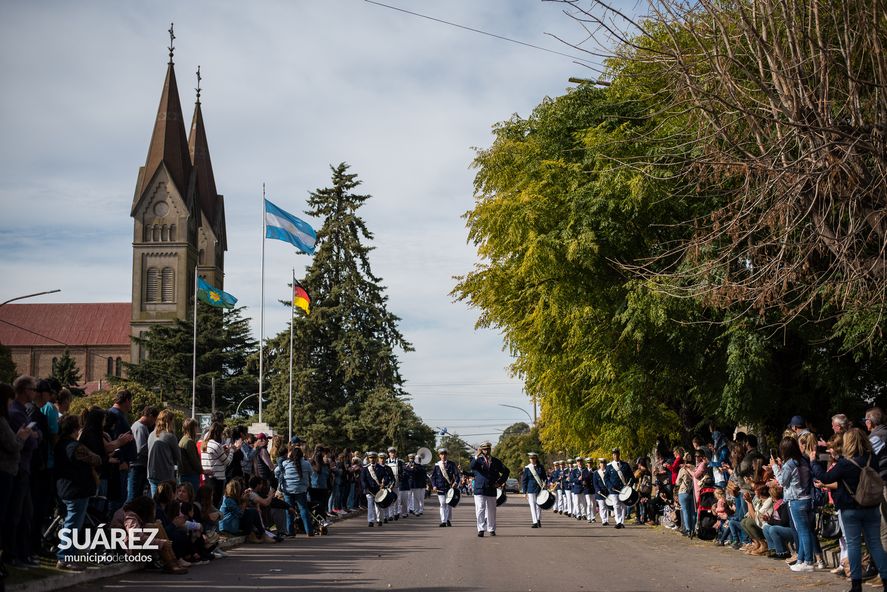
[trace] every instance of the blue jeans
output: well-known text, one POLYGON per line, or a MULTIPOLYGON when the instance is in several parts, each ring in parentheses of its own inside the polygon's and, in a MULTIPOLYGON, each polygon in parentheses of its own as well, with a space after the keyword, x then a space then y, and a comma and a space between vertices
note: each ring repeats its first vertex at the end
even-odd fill
POLYGON ((346 509, 354 509, 357 507, 355 491, 356 489, 355 483, 351 482, 348 486, 348 492, 346 505, 346 509))
POLYGON ((683 528, 685 532, 689 533, 693 531, 695 527, 696 519, 694 493, 690 492, 688 493, 680 493, 678 497, 681 510, 681 516, 683 528))
POLYGON ((764 536, 766 540, 768 547, 777 553, 782 554, 788 552, 787 544, 794 539, 792 527, 785 526, 765 524, 763 528, 764 536))
MULTIPOLYGON (((308 506, 307 492, 289 493, 284 494, 286 502, 291 506, 298 509, 301 518, 303 523, 306 534, 311 534, 313 529, 308 506)), ((286 525, 287 533, 293 535, 295 534, 294 516, 291 512, 287 512, 286 516, 286 525)))
POLYGON ((812 528, 812 504, 810 498, 802 500, 789 500, 789 507, 794 528, 797 533, 798 543, 798 563, 814 563, 814 553, 815 547, 814 536, 812 528))
POLYGON ((867 548, 877 568, 882 579, 887 580, 887 557, 880 540, 880 526, 881 520, 879 506, 874 507, 840 510, 839 512, 846 542, 849 562, 851 570, 851 579, 858 580, 862 579, 861 555, 861 540, 864 535, 867 548))
MULTIPOLYGON (((74 529, 81 529, 85 520, 89 498, 84 496, 84 498, 68 499, 62 500, 66 509, 66 513, 63 524, 63 528, 74 529)), ((77 550, 70 548, 65 550, 59 549, 57 552, 57 560, 64 562, 67 554, 77 554, 77 550)), ((74 539, 73 534, 69 538, 74 539)))
POLYGON ((147 466, 131 466, 128 472, 127 495, 127 503, 136 497, 143 496, 147 480, 147 466))
POLYGON ((735 508, 735 513, 729 518, 728 525, 730 532, 730 537, 734 543, 739 543, 744 544, 750 542, 749 537, 741 527, 740 522, 747 514, 747 506, 744 499, 741 495, 734 498, 735 508))
POLYGON ((157 489, 162 480, 148 479, 148 481, 150 488, 150 496, 153 498, 156 493, 157 489))

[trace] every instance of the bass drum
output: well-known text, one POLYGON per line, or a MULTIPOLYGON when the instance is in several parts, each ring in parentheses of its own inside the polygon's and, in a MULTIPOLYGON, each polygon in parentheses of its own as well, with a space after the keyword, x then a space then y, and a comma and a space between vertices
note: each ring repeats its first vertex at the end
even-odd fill
POLYGON ((626 486, 619 492, 618 497, 619 501, 626 505, 630 507, 636 505, 639 500, 640 495, 635 489, 630 486, 626 486))
POLYGON ((394 492, 388 489, 382 488, 375 494, 374 498, 377 505, 382 508, 388 508, 396 500, 397 496, 394 492))
POLYGON ((459 503, 461 496, 461 494, 459 490, 455 488, 450 488, 446 494, 446 504, 452 507, 456 507, 459 503))
POLYGON ((555 496, 549 490, 543 490, 537 494, 536 501, 537 506, 544 510, 547 510, 554 506, 556 500, 555 496))
POLYGON ((497 488, 496 506, 502 506, 507 500, 507 496, 504 488, 497 488))

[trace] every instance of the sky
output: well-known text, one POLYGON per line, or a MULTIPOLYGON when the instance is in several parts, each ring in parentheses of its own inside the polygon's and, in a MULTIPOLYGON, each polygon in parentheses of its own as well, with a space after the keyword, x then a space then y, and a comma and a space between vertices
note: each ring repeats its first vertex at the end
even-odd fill
MULTIPOLYGON (((196 66, 201 65, 203 111, 218 192, 225 196, 228 244, 225 289, 239 299, 259 336, 262 182, 271 201, 299 216, 310 191, 330 184, 330 166, 346 161, 363 182, 360 191, 374 195, 360 211, 375 235, 371 264, 387 288, 390 310, 402 318, 401 330, 417 351, 399 356, 415 411, 432 427, 446 427, 471 442, 497 438, 502 429, 532 414, 532 406, 508 368, 511 361, 498 331, 474 329, 478 313, 450 297, 456 276, 470 271, 478 260, 461 216, 473 206, 474 150, 492 144, 491 126, 516 114, 525 116, 546 97, 564 94, 571 76, 593 77, 595 72, 568 57, 515 44, 359 0, 221 1, 78 1, 4 2, 0 7, 0 71, 3 80, 0 167, 0 301, 41 290, 62 290, 29 302, 119 302, 131 300, 132 220, 129 216, 138 168, 144 164, 166 67, 169 24, 175 22, 175 68, 186 121, 193 111, 196 66)), ((578 53, 546 33, 581 42, 585 34, 556 4, 537 0, 448 0, 443 2, 386 0, 387 4, 568 54, 578 53)), ((287 298, 290 268, 301 276, 310 261, 283 242, 267 241, 265 336, 285 330, 290 312, 275 302, 287 298)))

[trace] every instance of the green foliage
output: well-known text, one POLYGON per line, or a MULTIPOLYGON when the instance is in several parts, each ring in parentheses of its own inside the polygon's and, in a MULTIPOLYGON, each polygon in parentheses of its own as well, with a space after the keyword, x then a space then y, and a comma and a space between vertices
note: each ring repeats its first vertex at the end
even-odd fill
MULTIPOLYGON (((373 236, 357 211, 371 196, 353 193, 360 183, 344 163, 332 168, 332 185, 310 194, 308 215, 325 220, 318 232, 317 247, 303 284, 312 299, 310 315, 297 314, 293 325, 294 341, 294 432, 312 441, 361 449, 386 448, 393 443, 403 451, 433 444, 435 434, 415 414, 407 401, 396 351, 410 352, 412 347, 398 330, 399 318, 388 311, 384 285, 372 272, 369 257, 373 236)), ((267 409, 268 421, 280 429, 288 424, 289 368, 289 327, 267 342, 266 349, 270 399, 267 409)))
POLYGON ((51 376, 57 379, 63 387, 70 387, 78 385, 81 380, 81 374, 76 364, 75 360, 66 349, 61 357, 53 361, 51 371, 51 376))
POLYGON ((18 375, 15 364, 12 358, 11 350, 0 342, 0 382, 11 384, 18 375))
MULTIPOLYGON (((211 409, 212 377, 216 383, 216 408, 230 414, 244 397, 257 392, 257 343, 250 335, 249 320, 242 316, 243 308, 228 310, 198 305, 197 358, 197 385, 196 402, 198 411, 207 412, 211 409)), ((162 394, 163 399, 190 410, 192 392, 193 316, 191 320, 180 320, 168 325, 155 325, 138 342, 148 349, 148 358, 140 363, 127 365, 129 379, 145 388, 162 394)))
POLYGON ((547 458, 543 451, 538 429, 532 428, 525 423, 521 422, 508 427, 501 436, 493 452, 494 456, 498 457, 510 470, 512 477, 519 479, 523 467, 529 462, 527 454, 535 451, 539 456, 540 463, 547 464, 547 458))
MULTIPOLYGON (((470 457, 474 455, 475 450, 463 439, 457 434, 448 434, 441 437, 439 447, 448 449, 448 459, 457 464, 462 472, 467 471, 470 461, 470 457)), ((437 457, 436 450, 434 456, 436 461, 437 457)))
MULTIPOLYGON (((73 399, 69 410, 71 414, 79 414, 95 406, 108 410, 114 403, 117 393, 122 390, 129 390, 133 396, 132 410, 129 418, 131 422, 136 420, 141 415, 141 411, 147 406, 153 406, 159 409, 163 409, 167 406, 161 399, 159 394, 146 389, 136 382, 125 380, 116 381, 110 389, 97 391, 87 396, 80 396, 73 399)), ((177 429, 181 431, 181 423, 185 416, 182 410, 171 408, 177 417, 177 429)), ((187 412, 190 416, 190 407, 187 412)))

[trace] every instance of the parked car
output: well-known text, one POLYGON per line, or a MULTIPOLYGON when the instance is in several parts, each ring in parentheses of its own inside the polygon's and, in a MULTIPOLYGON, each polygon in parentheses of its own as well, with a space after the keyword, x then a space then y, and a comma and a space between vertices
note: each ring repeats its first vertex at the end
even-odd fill
POLYGON ((511 478, 506 479, 505 490, 506 492, 519 493, 519 483, 517 479, 511 478))

